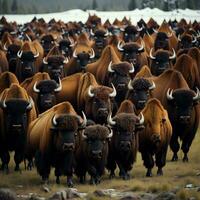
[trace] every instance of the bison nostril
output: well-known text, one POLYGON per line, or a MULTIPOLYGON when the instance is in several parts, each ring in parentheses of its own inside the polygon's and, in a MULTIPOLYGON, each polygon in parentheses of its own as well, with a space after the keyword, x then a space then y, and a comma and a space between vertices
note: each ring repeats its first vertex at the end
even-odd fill
POLYGON ((63 150, 73 150, 74 148, 74 143, 64 143, 63 146, 63 150))
POLYGON ((102 151, 100 150, 93 150, 92 153, 94 155, 102 156, 102 151))

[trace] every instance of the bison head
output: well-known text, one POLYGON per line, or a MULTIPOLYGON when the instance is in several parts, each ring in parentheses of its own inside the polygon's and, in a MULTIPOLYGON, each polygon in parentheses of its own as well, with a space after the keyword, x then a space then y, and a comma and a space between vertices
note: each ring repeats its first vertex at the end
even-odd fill
POLYGON ((196 42, 197 42, 197 38, 195 36, 187 34, 182 35, 184 36, 180 36, 179 34, 178 38, 178 42, 179 40, 178 45, 178 49, 188 49, 194 46, 195 46, 196 42))
POLYGON ((55 40, 51 34, 47 35, 44 35, 41 39, 41 44, 44 49, 44 56, 46 56, 55 44, 55 40))
POLYGON ((152 83, 146 79, 142 78, 139 78, 129 82, 128 87, 129 90, 127 94, 127 99, 131 100, 134 104, 137 110, 143 109, 149 97, 149 93, 153 88, 154 90, 155 86, 154 82, 152 83))
POLYGON ((158 32, 155 40, 154 46, 155 50, 156 50, 160 49, 169 50, 169 38, 173 35, 169 33, 168 34, 164 32, 158 32))
POLYGON ((155 54, 155 56, 152 55, 152 48, 150 52, 151 64, 151 71, 153 75, 157 76, 164 72, 166 69, 171 68, 171 64, 170 61, 176 58, 176 54, 173 48, 173 54, 174 55, 170 56, 168 51, 164 50, 158 50, 155 54))
POLYGON ((37 93, 38 93, 37 104, 37 108, 38 106, 39 113, 41 113, 47 110, 56 104, 56 100, 55 93, 60 92, 62 88, 62 84, 59 78, 59 84, 58 84, 53 80, 43 80, 38 83, 36 81, 33 87, 33 91, 37 93))
POLYGON ((72 48, 75 44, 74 43, 70 38, 69 36, 68 39, 64 39, 59 42, 59 49, 63 56, 66 57, 71 57, 72 55, 72 48))
POLYGON ((77 115, 67 114, 62 114, 54 115, 54 117, 52 119, 52 125, 51 129, 53 145, 55 151, 60 152, 71 152, 75 150, 75 138, 77 135, 79 130, 85 128, 87 119, 86 118, 84 112, 83 115, 84 120, 80 120, 82 119, 77 115))
POLYGON ((194 91, 190 90, 181 89, 177 89, 174 91, 169 88, 167 92, 167 97, 170 107, 171 105, 171 110, 169 113, 170 118, 174 121, 176 121, 182 124, 185 124, 190 123, 192 115, 193 107, 198 103, 200 98, 200 93, 198 88, 196 94, 194 91))
POLYGON ((113 90, 113 91, 109 88, 104 86, 100 86, 96 87, 89 86, 87 95, 89 98, 88 97, 88 102, 85 103, 85 109, 88 115, 90 115, 93 120, 97 123, 103 124, 107 122, 107 118, 109 113, 112 111, 113 103, 113 98, 117 95, 115 87, 112 84, 113 90))
POLYGON ((128 25, 125 29, 121 29, 121 32, 122 30, 124 34, 123 35, 123 40, 126 42, 135 42, 136 40, 139 36, 139 31, 143 29, 138 29, 133 25, 128 25))

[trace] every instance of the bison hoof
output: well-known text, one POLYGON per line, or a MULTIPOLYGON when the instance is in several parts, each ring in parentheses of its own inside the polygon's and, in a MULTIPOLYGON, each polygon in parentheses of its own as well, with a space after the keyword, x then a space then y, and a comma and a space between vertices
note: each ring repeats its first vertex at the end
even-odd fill
POLYGON ((174 154, 171 161, 178 161, 178 157, 177 154, 174 154))
POLYGON ((67 186, 69 187, 73 187, 74 186, 72 180, 68 180, 70 181, 67 181, 67 186))
POLYGON ((56 184, 60 184, 60 180, 58 176, 56 179, 56 184))
POLYGON ((158 169, 157 174, 159 176, 163 176, 163 172, 162 169, 158 169))
POLYGON ((92 176, 90 180, 90 185, 95 185, 96 183, 95 184, 95 180, 92 176))
POLYGON ((95 180, 95 184, 97 184, 95 185, 100 184, 101 180, 100 181, 100 177, 96 177, 95 180))
POLYGON ((146 175, 146 177, 152 177, 152 174, 151 169, 148 169, 146 175))
POLYGON ((20 169, 19 165, 16 165, 15 167, 15 171, 20 171, 20 169))
POLYGON ((114 172, 110 173, 109 178, 109 179, 113 179, 115 177, 115 173, 114 172))
POLYGON ((187 155, 183 157, 183 162, 188 162, 189 161, 187 155))
POLYGON ((123 180, 129 180, 130 179, 130 175, 127 173, 123 176, 123 180))
POLYGON ((6 174, 9 174, 9 171, 8 164, 2 164, 1 168, 0 169, 2 171, 6 172, 6 174))
POLYGON ((79 183, 80 182, 82 184, 86 183, 85 182, 85 178, 84 177, 80 177, 79 183))

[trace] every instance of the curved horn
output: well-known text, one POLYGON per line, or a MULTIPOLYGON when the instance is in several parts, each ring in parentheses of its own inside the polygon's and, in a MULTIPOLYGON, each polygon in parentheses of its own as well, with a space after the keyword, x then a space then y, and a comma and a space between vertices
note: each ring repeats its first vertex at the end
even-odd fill
POLYGON ((131 70, 130 68, 129 73, 134 73, 135 71, 135 69, 133 63, 131 63, 131 70))
POLYGON ((4 47, 3 47, 6 52, 8 50, 6 46, 7 42, 5 42, 4 47))
POLYGON ((121 42, 120 40, 117 45, 118 50, 120 51, 124 51, 124 50, 121 45, 122 40, 121 42))
POLYGON ((90 35, 94 36, 95 35, 92 29, 90 29, 90 35))
POLYGON ((108 72, 109 72, 113 73, 114 71, 111 66, 112 66, 112 61, 110 61, 108 68, 108 72))
POLYGON ((85 135, 85 131, 83 131, 82 134, 83 139, 87 139, 87 135, 85 135))
POLYGON ((173 90, 170 91, 170 88, 168 88, 167 93, 167 99, 169 100, 173 100, 174 98, 172 95, 173 90))
POLYGON ((39 52, 36 53, 38 54, 34 55, 34 58, 37 58, 39 56, 39 52))
POLYGON ((26 108, 27 110, 31 110, 34 104, 33 100, 30 96, 29 98, 29 104, 26 108))
POLYGON ((59 80, 59 86, 55 89, 53 90, 56 92, 58 92, 62 90, 62 83, 60 77, 59 80))
POLYGON ((91 59, 95 57, 95 53, 93 48, 91 48, 92 54, 90 55, 90 59, 91 59))
POLYGON ((196 36, 194 36, 194 40, 192 40, 192 43, 196 43, 197 39, 196 36))
POLYGON ((176 57, 176 53, 173 47, 172 49, 173 51, 173 55, 169 57, 170 60, 173 59, 177 58, 176 57))
POLYGON ((141 27, 139 28, 138 26, 137 31, 140 32, 143 30, 143 27, 141 27))
POLYGON ((17 54, 18 57, 21 58, 23 51, 19 50, 17 54))
POLYGON ((87 119, 85 114, 82 110, 83 120, 83 121, 81 125, 82 127, 86 127, 87 123, 87 119))
POLYGON ((113 90, 113 92, 108 95, 111 97, 115 97, 117 93, 116 94, 116 90, 113 84, 111 83, 113 90))
POLYGON ((39 91, 41 90, 37 89, 37 81, 36 81, 33 87, 33 91, 37 93, 41 92, 39 91))
POLYGON ((32 41, 28 34, 25 34, 27 38, 31 43, 32 41))
POLYGON ((158 33, 158 31, 153 28, 151 29, 156 33, 158 33))
POLYGON ((153 48, 151 48, 150 53, 150 57, 153 61, 154 60, 156 59, 157 58, 153 56, 152 53, 153 48))
POLYGON ((109 114, 107 118, 108 125, 109 124, 112 126, 116 125, 116 121, 113 120, 111 116, 111 114, 109 114))
POLYGON ((76 52, 76 48, 73 53, 73 57, 76 58, 77 58, 76 52))
POLYGON ((109 34, 109 32, 108 29, 104 35, 106 38, 109 34))
POLYGON ((44 56, 43 60, 43 64, 46 64, 47 66, 48 63, 45 58, 44 56))
POLYGON ((132 81, 130 80, 128 84, 128 88, 129 90, 133 90, 132 81))
POLYGON ((140 115, 141 115, 139 122, 139 123, 141 126, 144 122, 144 117, 141 111, 140 115))
POLYGON ((155 89, 156 87, 154 81, 152 81, 152 84, 149 88, 149 90, 155 89))
POLYGON ((167 34, 168 38, 172 37, 172 32, 170 33, 168 32, 167 34))
POLYGON ((71 47, 75 46, 75 42, 68 36, 68 40, 70 41, 70 47, 71 47))
POLYGON ((52 120, 54 126, 57 126, 57 123, 55 115, 54 116, 52 120))
POLYGON ((3 102, 2 106, 3 104, 3 108, 6 108, 7 106, 4 98, 3 102))
POLYGON ((196 93, 196 94, 193 98, 193 100, 199 100, 200 98, 200 92, 198 88, 196 87, 197 92, 196 93))
POLYGON ((178 41, 181 41, 181 37, 179 33, 178 37, 178 41))
POLYGON ((91 84, 88 89, 88 96, 90 97, 94 97, 94 94, 91 92, 92 86, 91 84))
POLYGON ((143 44, 141 42, 141 46, 138 50, 138 51, 142 51, 144 48, 143 44))
POLYGON ((110 130, 110 134, 106 137, 109 138, 111 138, 113 136, 113 132, 111 128, 110 130))
POLYGON ((63 62, 63 64, 67 64, 69 62, 69 58, 68 60, 67 56, 63 62))

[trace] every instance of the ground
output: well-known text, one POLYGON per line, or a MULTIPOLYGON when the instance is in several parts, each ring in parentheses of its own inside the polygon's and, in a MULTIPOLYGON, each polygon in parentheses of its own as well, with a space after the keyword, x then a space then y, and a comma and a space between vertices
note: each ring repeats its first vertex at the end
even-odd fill
MULTIPOLYGON (((156 193, 163 191, 167 191, 178 188, 177 196, 182 200, 187 199, 190 197, 195 197, 195 199, 200 200, 200 192, 198 192, 194 189, 187 189, 184 187, 188 184, 191 184, 200 188, 200 158, 199 154, 200 148, 200 130, 196 136, 191 148, 189 155, 189 163, 183 163, 181 159, 184 153, 179 152, 179 162, 171 162, 172 152, 169 150, 167 158, 167 163, 164 169, 164 176, 160 177, 156 177, 156 168, 154 168, 153 173, 154 177, 150 178, 145 177, 146 170, 143 165, 141 158, 140 153, 138 153, 137 161, 134 166, 131 172, 132 178, 127 181, 121 180, 118 176, 112 180, 109 180, 107 171, 104 176, 100 185, 94 186, 88 185, 90 184, 81 185, 77 182, 77 178, 75 176, 74 179, 75 187, 81 192, 91 193, 89 199, 99 199, 96 197, 94 198, 93 191, 100 189, 108 189, 112 188, 121 191, 149 192, 156 193)), ((4 173, 0 172, 0 187, 8 187, 14 190, 17 194, 21 194, 25 195, 31 193, 36 193, 43 197, 47 197, 51 196, 54 192, 58 191, 66 187, 65 183, 66 179, 63 177, 59 186, 55 184, 54 170, 52 170, 49 187, 50 189, 50 193, 45 193, 42 189, 41 179, 37 173, 35 169, 32 171, 25 171, 23 163, 21 166, 22 170, 21 175, 19 172, 15 172, 13 168, 13 160, 10 164, 10 172, 8 175, 4 173)), ((105 198, 99 198, 100 199, 107 199, 105 198)), ((116 174, 118 175, 118 171, 116 174)))

